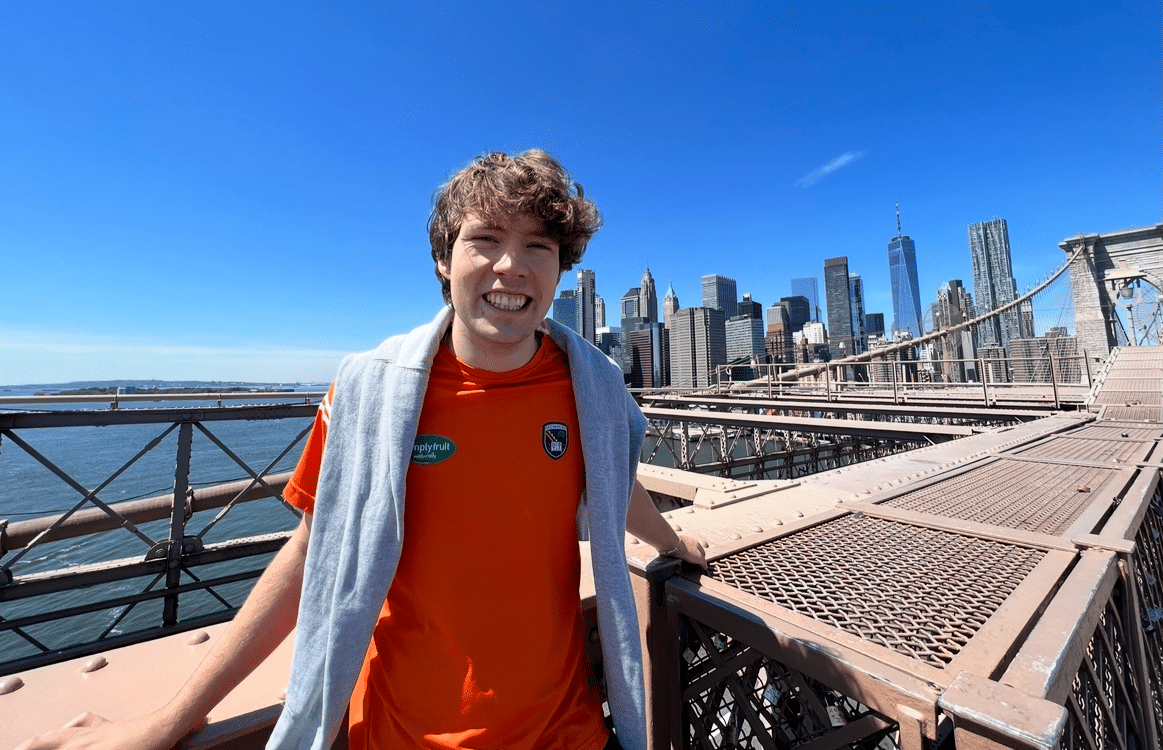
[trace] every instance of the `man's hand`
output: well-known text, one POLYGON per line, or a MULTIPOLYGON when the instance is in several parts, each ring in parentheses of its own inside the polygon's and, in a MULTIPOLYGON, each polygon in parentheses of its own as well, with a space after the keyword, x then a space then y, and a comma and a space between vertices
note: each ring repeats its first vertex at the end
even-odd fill
POLYGON ((31 739, 18 746, 15 750, 169 750, 186 736, 202 729, 206 723, 205 718, 191 730, 184 732, 178 731, 173 721, 159 712, 115 723, 95 714, 86 712, 72 720, 63 727, 31 739))

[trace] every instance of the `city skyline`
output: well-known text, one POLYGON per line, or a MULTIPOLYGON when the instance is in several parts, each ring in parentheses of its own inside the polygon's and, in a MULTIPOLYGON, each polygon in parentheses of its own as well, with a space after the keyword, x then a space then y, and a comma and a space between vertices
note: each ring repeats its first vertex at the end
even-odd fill
MULTIPOLYGON (((922 307, 950 279, 972 279, 964 227, 997 216, 1007 218, 1014 275, 1020 290, 1061 265, 1063 238, 1154 224, 1163 218, 1160 8, 1129 4, 892 6, 857 8, 811 4, 699 4, 482 7, 466 3, 427 6, 139 5, 115 2, 101 5, 7 4, 0 7, 0 124, 2 225, 0 251, 12 279, 0 310, 0 384, 132 379, 327 382, 345 353, 373 348, 385 337, 432 319, 441 303, 425 229, 434 189, 477 153, 542 147, 561 160, 602 210, 605 223, 578 266, 594 270, 611 325, 620 293, 639 284, 645 267, 689 306, 701 298, 700 277, 718 273, 767 306, 791 293, 790 279, 822 276, 823 259, 844 256, 863 284, 865 311, 892 313, 885 239, 894 233, 893 204, 907 205, 908 235, 915 241, 922 307), (498 44, 480 30, 495 29, 571 51, 550 63, 521 46, 498 44), (1102 55, 1063 55, 1062 39, 1086 38, 1102 55)), ((575 287, 576 274, 566 272, 558 289, 575 287)))

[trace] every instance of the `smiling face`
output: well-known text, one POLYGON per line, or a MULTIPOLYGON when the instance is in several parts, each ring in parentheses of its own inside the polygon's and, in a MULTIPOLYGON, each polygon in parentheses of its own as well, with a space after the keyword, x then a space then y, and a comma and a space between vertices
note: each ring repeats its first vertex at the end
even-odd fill
POLYGON ((499 372, 517 369, 530 361, 537 349, 535 334, 549 310, 561 275, 558 240, 546 234, 542 221, 525 214, 487 222, 469 213, 464 217, 447 261, 438 261, 437 270, 450 282, 451 300, 454 310, 451 337, 452 350, 458 359, 473 367, 499 372))

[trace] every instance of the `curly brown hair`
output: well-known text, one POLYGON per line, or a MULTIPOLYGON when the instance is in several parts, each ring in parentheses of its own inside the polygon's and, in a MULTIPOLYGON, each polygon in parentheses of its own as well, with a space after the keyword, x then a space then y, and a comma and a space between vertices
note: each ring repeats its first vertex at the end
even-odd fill
POLYGON ((451 302, 449 281, 439 273, 439 263, 449 264, 452 249, 465 215, 471 213, 485 221, 497 221, 509 216, 523 214, 542 220, 546 231, 559 242, 560 272, 569 271, 583 256, 588 242, 601 226, 602 217, 595 204, 585 197, 582 186, 571 178, 559 162, 542 150, 533 149, 511 157, 500 152, 484 153, 458 172, 436 192, 428 227, 432 255, 445 302, 451 302))

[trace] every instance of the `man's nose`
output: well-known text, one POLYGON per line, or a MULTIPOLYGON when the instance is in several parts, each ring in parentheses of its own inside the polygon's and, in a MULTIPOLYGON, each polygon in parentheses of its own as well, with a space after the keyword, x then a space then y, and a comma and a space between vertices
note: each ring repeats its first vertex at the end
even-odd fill
POLYGON ((508 275, 524 275, 527 270, 523 249, 514 243, 506 243, 499 248, 499 253, 493 267, 496 272, 508 275))

